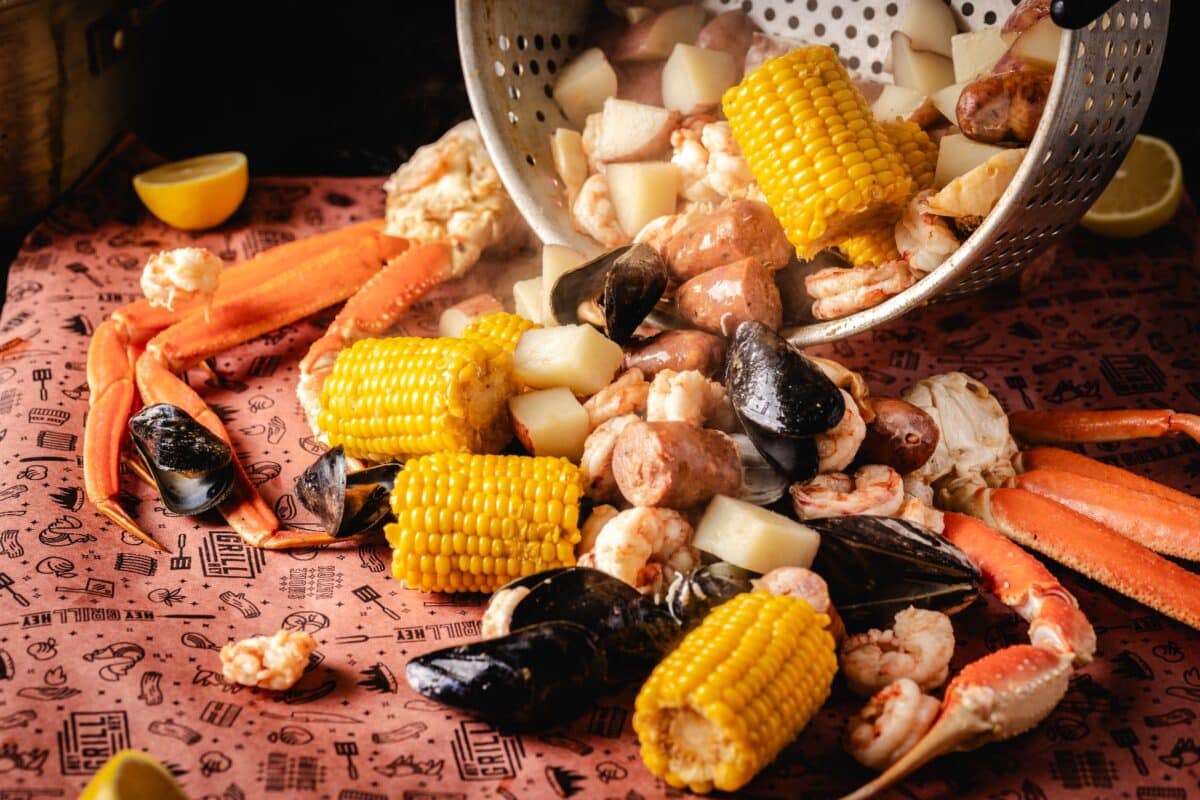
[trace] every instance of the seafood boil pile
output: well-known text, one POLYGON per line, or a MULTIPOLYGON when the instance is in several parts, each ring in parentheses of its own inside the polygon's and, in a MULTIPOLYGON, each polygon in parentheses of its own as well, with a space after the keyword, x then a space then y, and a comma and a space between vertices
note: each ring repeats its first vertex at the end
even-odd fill
POLYGON ((756 299, 754 318, 774 328, 813 319, 834 319, 867 309, 907 289, 950 257, 993 209, 1015 175, 1042 116, 1054 76, 1062 32, 1049 17, 1049 0, 1023 0, 999 26, 960 34, 950 6, 940 0, 904 3, 890 49, 891 84, 849 73, 834 49, 766 35, 741 8, 713 16, 697 5, 678 5, 659 11, 623 3, 608 4, 618 14, 598 25, 593 44, 557 72, 553 93, 567 124, 553 132, 549 145, 574 227, 607 248, 643 241, 661 251, 668 262, 675 303, 663 305, 689 325, 729 336, 735 323, 698 318, 689 297, 737 290, 756 299), (762 232, 760 246, 721 266, 681 262, 669 257, 708 232, 730 225, 752 225, 762 232), (808 306, 782 309, 777 284, 793 284, 808 306))
MULTIPOLYGON (((332 545, 383 534, 392 550, 391 574, 408 590, 488 593, 480 641, 421 654, 407 663, 407 682, 429 699, 468 711, 506 729, 540 729, 571 719, 618 686, 640 685, 632 717, 648 772, 694 792, 738 791, 798 737, 840 682, 865 703, 844 727, 845 750, 880 775, 850 797, 869 797, 942 754, 1014 737, 1043 722, 1063 697, 1073 671, 1095 657, 1096 634, 1075 599, 1032 551, 1186 625, 1200 629, 1200 577, 1164 556, 1199 561, 1200 500, 1052 445, 1180 435, 1200 440, 1200 417, 1167 410, 1005 412, 983 384, 961 372, 929 376, 894 396, 876 396, 862 376, 834 361, 806 355, 781 338, 772 271, 868 218, 877 223, 909 203, 911 186, 813 223, 806 210, 780 216, 766 176, 724 200, 685 219, 589 260, 560 246, 543 247, 541 276, 512 286, 512 306, 489 294, 470 298, 443 312, 437 337, 390 336, 412 304, 437 285, 466 275, 483 256, 510 253, 528 237, 471 121, 419 151, 387 181, 387 217, 278 246, 234 267, 196 247, 158 255, 145 266, 142 299, 121 308, 95 329, 88 355, 90 409, 83 443, 87 499, 105 516, 149 546, 165 549, 119 501, 122 457, 176 515, 218 511, 249 546, 275 549, 332 545), (248 478, 220 418, 178 375, 234 345, 344 301, 334 321, 301 360, 296 395, 317 440, 328 448, 296 481, 296 496, 325 530, 287 530, 248 478), (950 674, 956 636, 970 636, 955 616, 989 592, 1029 623, 1029 643, 1006 646, 950 674), (668 294, 685 325, 663 330, 655 324, 668 294)), ((227 681, 282 691, 294 683, 317 643, 310 635, 282 632, 227 645, 220 652, 227 681)), ((822 51, 769 52, 733 91, 772 99, 781 70, 839 69, 822 51)), ((902 147, 891 146, 896 172, 912 168, 902 147)), ((614 180, 615 161, 584 180, 614 180)), ((884 151, 884 125, 864 122, 884 151)))

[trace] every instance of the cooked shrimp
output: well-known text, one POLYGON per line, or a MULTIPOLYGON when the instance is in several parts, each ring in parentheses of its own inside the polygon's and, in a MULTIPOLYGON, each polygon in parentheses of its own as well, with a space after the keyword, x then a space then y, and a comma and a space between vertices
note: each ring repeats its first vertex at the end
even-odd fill
POLYGON ((608 181, 603 173, 597 173, 590 176, 584 183, 572 207, 572 215, 577 229, 591 236, 605 246, 614 247, 627 243, 630 239, 621 228, 609 195, 608 181))
POLYGON ((866 435, 866 425, 857 403, 852 395, 845 390, 840 389, 846 409, 841 420, 834 428, 815 437, 819 458, 818 470, 822 473, 839 472, 847 467, 854 459, 866 435))
POLYGON ((603 423, 615 417, 645 412, 651 385, 645 381, 644 375, 640 369, 633 368, 626 371, 610 384, 589 398, 583 405, 589 416, 589 428, 593 431, 603 423))
POLYGON ((603 165, 597 161, 595 156, 601 125, 602 115, 599 111, 587 116, 581 134, 581 146, 587 159, 589 173, 603 172, 603 165))
POLYGON ((944 516, 942 512, 924 502, 916 496, 906 494, 895 516, 902 518, 933 531, 940 534, 944 529, 944 516))
POLYGON ((703 121, 693 119, 674 131, 671 137, 673 152, 671 160, 680 170, 680 196, 688 200, 705 203, 716 203, 726 198, 737 199, 761 199, 762 195, 747 164, 734 139, 728 121, 703 121))
POLYGON ((899 679, 874 694, 860 711, 848 721, 843 738, 844 749, 854 758, 868 768, 882 770, 894 763, 911 749, 931 727, 941 706, 936 698, 923 694, 917 684, 908 679, 899 679))
POLYGON ((678 511, 661 508, 633 508, 620 513, 604 525, 596 539, 593 549, 579 558, 579 564, 593 567, 616 577, 644 592, 660 589, 678 573, 686 572, 698 565, 698 556, 690 546, 694 529, 678 511))
POLYGON ((812 314, 819 319, 833 319, 873 307, 913 285, 918 277, 902 258, 879 265, 854 268, 831 267, 823 269, 806 277, 805 286, 810 296, 814 298, 812 314))
POLYGON ((175 301, 185 301, 198 296, 210 301, 217 288, 223 265, 221 258, 204 248, 187 247, 158 252, 147 259, 140 281, 141 290, 151 306, 172 310, 175 301))
POLYGON ((510 631, 512 616, 517 606, 531 590, 527 587, 521 586, 509 588, 503 588, 492 595, 485 609, 481 622, 481 636, 486 639, 507 635, 510 631))
POLYGON ((598 426, 586 439, 580 465, 589 477, 588 496, 598 502, 620 502, 622 498, 613 473, 612 464, 613 452, 617 438, 626 426, 640 419, 635 413, 612 418, 598 426))
POLYGON ((903 482, 900 475, 892 468, 884 465, 868 465, 859 469, 853 478, 843 473, 822 474, 805 484, 794 484, 790 490, 795 511, 800 519, 813 519, 836 516, 865 515, 893 516, 898 512, 904 497, 903 482))
POLYGON ((720 409, 726 398, 724 387, 720 383, 710 380, 697 370, 676 371, 665 369, 656 374, 650 386, 646 404, 646 419, 651 422, 662 421, 680 421, 699 426, 720 409))
POLYGON ((896 245, 912 270, 924 274, 936 268, 958 249, 961 243, 946 219, 929 210, 929 200, 935 193, 931 190, 926 190, 917 194, 907 205, 895 228, 896 245))
POLYGON ((843 671, 850 689, 861 696, 868 697, 898 679, 907 678, 913 681, 924 691, 940 686, 947 678, 955 644, 953 629, 949 617, 941 612, 910 607, 896 614, 893 628, 886 631, 875 629, 848 637, 841 650, 843 671))
POLYGON ((756 591, 765 591, 776 596, 789 596, 804 600, 817 612, 826 614, 830 619, 829 628, 836 641, 841 641, 845 634, 844 625, 831 600, 827 584, 821 576, 811 570, 801 567, 781 567, 768 572, 759 579, 751 581, 756 591))
POLYGON ((580 529, 581 539, 577 546, 577 552, 581 554, 590 551, 594 548, 596 539, 605 525, 620 513, 614 505, 602 504, 594 507, 584 522, 580 529))

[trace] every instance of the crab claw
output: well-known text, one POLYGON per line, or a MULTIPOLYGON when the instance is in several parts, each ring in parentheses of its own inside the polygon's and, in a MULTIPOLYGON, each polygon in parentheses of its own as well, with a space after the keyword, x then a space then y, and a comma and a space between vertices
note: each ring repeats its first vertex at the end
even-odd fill
POLYGON ((879 776, 841 800, 866 800, 939 756, 952 751, 974 749, 989 743, 1014 737, 1033 728, 1049 715, 1066 694, 1072 669, 1072 657, 1032 645, 1016 645, 997 651, 965 667, 947 688, 941 711, 931 728, 915 746, 879 776))

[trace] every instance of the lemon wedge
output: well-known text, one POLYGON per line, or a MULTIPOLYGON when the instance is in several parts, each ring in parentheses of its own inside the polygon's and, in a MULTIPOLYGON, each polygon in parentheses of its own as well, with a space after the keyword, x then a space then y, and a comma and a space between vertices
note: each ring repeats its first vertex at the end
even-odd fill
POLYGON ((80 796, 78 800, 144 800, 151 797, 157 800, 188 800, 187 796, 180 787, 164 764, 148 754, 138 750, 127 749, 118 752, 97 771, 80 796))
POLYGON ((170 226, 185 230, 198 230, 214 227, 222 223, 234 213, 244 198, 248 187, 248 163, 245 155, 239 152, 224 152, 200 156, 159 166, 135 176, 133 180, 134 189, 151 213, 170 226))
POLYGON ((1150 232, 1168 223, 1177 211, 1183 192, 1182 167, 1178 156, 1170 144, 1156 137, 1139 134, 1111 182, 1082 219, 1083 227, 1100 235, 1117 238, 1134 238, 1150 232))

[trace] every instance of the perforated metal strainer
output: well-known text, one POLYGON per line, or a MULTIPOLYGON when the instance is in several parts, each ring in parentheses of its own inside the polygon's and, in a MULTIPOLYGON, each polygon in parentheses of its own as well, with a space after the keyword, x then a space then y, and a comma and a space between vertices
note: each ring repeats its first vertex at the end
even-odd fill
MULTIPOLYGON (((789 329, 788 337, 801 346, 840 339, 872 328, 936 298, 952 298, 980 289, 1016 272, 1073 226, 1108 183, 1140 127, 1160 69, 1167 34, 1170 0, 1120 0, 1097 21, 1063 36, 1055 79, 1040 128, 1016 177, 991 214, 953 256, 911 288, 873 308, 840 319, 789 329)), ((456 0, 459 47, 471 105, 497 169, 520 211, 543 241, 565 244, 590 254, 600 249, 594 241, 574 230, 549 148, 552 131, 568 124, 551 96, 557 70, 587 44, 587 24, 601 4, 584 0, 456 0)), ((853 74, 889 80, 883 69, 891 35, 907 0, 707 0, 702 4, 714 13, 742 7, 766 33, 834 46, 853 74)), ((1001 24, 1018 0, 949 0, 963 29, 970 30, 1001 24)))

